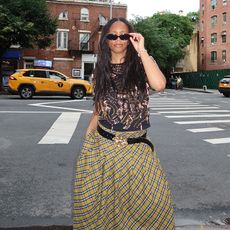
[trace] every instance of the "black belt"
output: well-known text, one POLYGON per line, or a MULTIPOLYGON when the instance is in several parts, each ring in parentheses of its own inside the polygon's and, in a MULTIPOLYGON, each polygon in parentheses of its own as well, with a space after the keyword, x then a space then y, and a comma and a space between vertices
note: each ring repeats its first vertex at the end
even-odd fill
POLYGON ((146 133, 143 135, 139 137, 135 138, 125 138, 121 136, 117 136, 113 134, 108 132, 103 129, 98 125, 97 128, 98 133, 103 137, 113 141, 117 143, 119 145, 131 144, 140 143, 142 142, 147 144, 151 147, 152 151, 154 151, 154 147, 152 143, 146 137, 146 133))

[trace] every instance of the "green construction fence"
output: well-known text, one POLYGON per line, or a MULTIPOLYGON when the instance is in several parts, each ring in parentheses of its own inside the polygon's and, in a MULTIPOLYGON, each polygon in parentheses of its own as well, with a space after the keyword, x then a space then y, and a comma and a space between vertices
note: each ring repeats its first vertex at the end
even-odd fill
POLYGON ((223 78, 224 76, 229 75, 230 75, 230 69, 225 69, 221 70, 216 70, 204 71, 192 72, 174 73, 170 75, 173 75, 175 77, 179 77, 179 76, 183 79, 183 83, 184 87, 191 88, 201 88, 206 87, 209 89, 217 89, 219 80, 223 78))

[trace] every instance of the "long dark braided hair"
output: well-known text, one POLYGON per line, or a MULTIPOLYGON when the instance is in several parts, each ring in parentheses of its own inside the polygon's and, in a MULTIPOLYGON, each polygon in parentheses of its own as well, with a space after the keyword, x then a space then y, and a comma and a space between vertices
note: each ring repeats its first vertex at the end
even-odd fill
MULTIPOLYGON (((102 31, 98 49, 98 57, 96 65, 94 72, 94 102, 96 111, 99 112, 100 110, 100 102, 104 99, 106 92, 112 84, 111 79, 111 52, 107 43, 106 35, 107 35, 112 24, 118 21, 120 21, 127 25, 129 32, 135 32, 132 26, 125 18, 120 17, 111 19, 104 27, 102 31)), ((146 86, 146 80, 143 67, 135 49, 131 43, 127 46, 127 50, 125 58, 124 69, 124 76, 122 84, 122 87, 125 92, 128 92, 129 90, 133 90, 136 85, 139 90, 145 94, 146 86)))

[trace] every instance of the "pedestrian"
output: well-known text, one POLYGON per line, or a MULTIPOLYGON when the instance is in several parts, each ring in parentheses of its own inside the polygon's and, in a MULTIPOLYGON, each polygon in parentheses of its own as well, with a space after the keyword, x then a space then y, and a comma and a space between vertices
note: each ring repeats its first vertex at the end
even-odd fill
POLYGON ((157 91, 164 90, 166 82, 165 78, 155 61, 148 53, 144 45, 144 37, 140 34, 135 32, 129 22, 123 18, 113 18, 102 29, 99 45, 98 57, 94 73, 94 111, 86 131, 81 153, 76 165, 76 173, 74 183, 73 222, 73 229, 78 230, 86 229, 91 230, 108 230, 143 229, 164 230, 175 229, 174 224, 173 210, 171 202, 171 193, 165 175, 151 141, 146 136, 147 130, 150 126, 148 104, 150 87, 157 91))

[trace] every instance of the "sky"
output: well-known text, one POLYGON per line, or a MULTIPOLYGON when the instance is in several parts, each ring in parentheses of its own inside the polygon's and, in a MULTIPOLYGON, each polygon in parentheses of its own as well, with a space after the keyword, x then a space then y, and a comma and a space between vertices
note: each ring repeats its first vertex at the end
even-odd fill
MULTIPOLYGON (((127 5, 128 20, 133 18, 133 14, 138 15, 143 17, 147 16, 151 16, 155 13, 166 10, 171 12, 172 13, 177 13, 181 10, 186 14, 189 12, 198 11, 199 9, 199 0, 139 0, 141 1, 135 0, 119 0, 120 3, 128 4, 127 5)), ((118 2, 117 0, 114 2, 118 2)))

